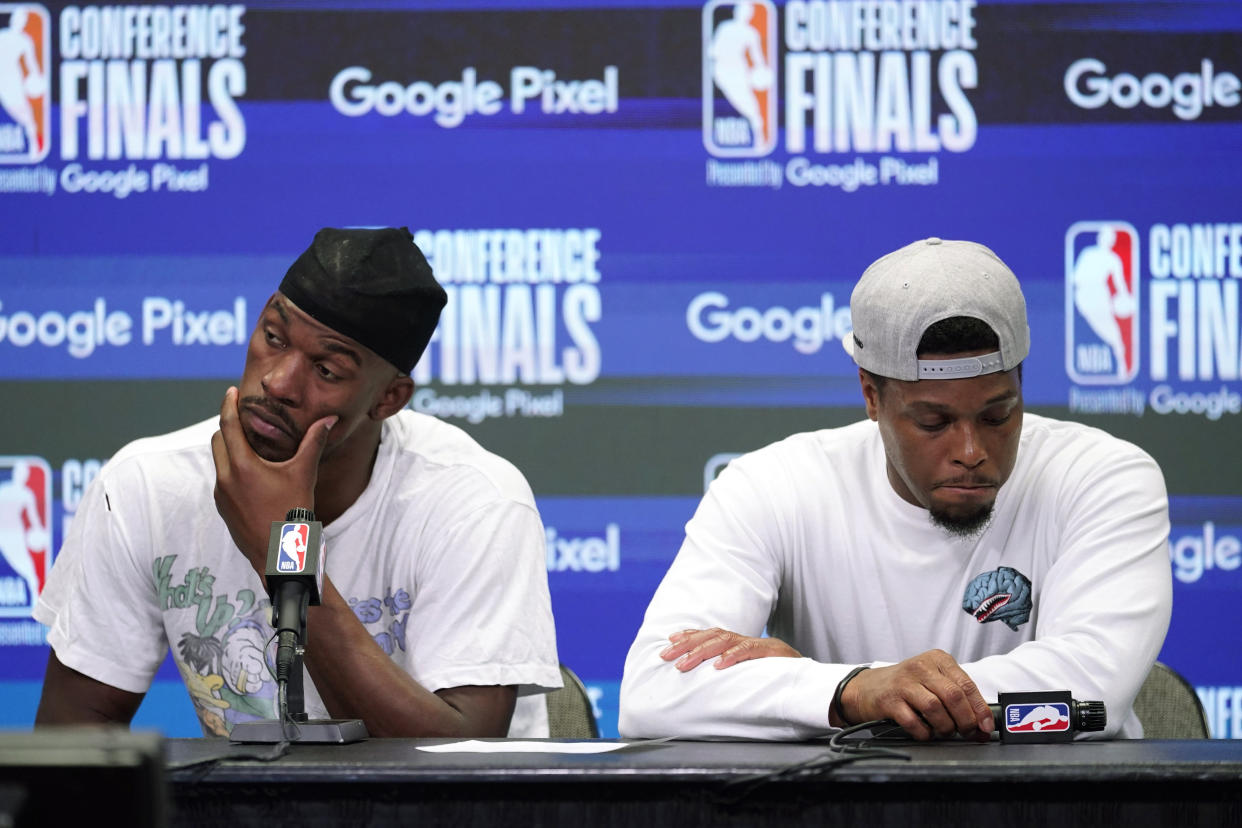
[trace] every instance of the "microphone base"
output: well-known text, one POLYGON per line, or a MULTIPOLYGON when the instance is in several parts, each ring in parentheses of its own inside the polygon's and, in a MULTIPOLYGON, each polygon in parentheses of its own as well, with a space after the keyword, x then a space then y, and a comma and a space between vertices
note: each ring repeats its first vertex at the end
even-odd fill
POLYGON ((327 719, 288 723, 283 723, 277 720, 259 720, 239 723, 233 727, 229 739, 231 743, 250 743, 277 744, 286 740, 297 743, 326 744, 346 744, 365 740, 370 737, 362 719, 327 719), (290 737, 286 739, 286 728, 290 737))

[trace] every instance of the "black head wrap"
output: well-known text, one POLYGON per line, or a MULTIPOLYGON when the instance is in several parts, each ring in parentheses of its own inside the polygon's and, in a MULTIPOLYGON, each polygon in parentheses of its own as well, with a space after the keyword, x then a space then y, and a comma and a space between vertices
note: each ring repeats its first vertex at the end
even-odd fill
POLYGON ((407 228, 361 229, 324 228, 317 232, 310 247, 289 268, 278 290, 301 310, 323 324, 369 348, 404 373, 409 373, 418 361, 434 331, 448 296, 433 276, 431 269, 407 228))

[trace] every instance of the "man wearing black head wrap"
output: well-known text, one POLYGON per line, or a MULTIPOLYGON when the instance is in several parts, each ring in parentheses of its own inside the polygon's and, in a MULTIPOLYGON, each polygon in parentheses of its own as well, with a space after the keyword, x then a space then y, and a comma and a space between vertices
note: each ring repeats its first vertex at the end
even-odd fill
POLYGON ((218 419, 122 448, 87 492, 35 615, 51 627, 49 663, 37 723, 130 720, 168 646, 191 692, 205 735, 228 733, 236 722, 275 716, 269 638, 263 581, 270 524, 295 507, 312 508, 325 527, 327 569, 320 606, 308 611, 306 709, 312 718, 362 718, 372 736, 506 735, 547 735, 540 691, 560 685, 543 556, 545 537, 529 488, 518 471, 452 426, 405 409, 415 388, 409 375, 428 343, 447 298, 406 229, 343 230, 329 228, 295 261, 266 305, 251 338, 241 382, 225 394, 218 419))

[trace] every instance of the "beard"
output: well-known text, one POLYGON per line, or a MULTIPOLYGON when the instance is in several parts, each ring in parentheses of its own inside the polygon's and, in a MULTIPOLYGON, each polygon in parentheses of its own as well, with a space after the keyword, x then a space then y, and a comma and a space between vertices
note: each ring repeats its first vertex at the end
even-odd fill
POLYGON ((953 536, 964 539, 970 539, 975 538, 982 534, 991 521, 994 503, 987 503, 979 506, 972 510, 964 511, 933 508, 928 511, 932 523, 953 536))
POLYGON ((296 452, 296 447, 292 449, 274 442, 265 436, 254 433, 247 429, 243 428, 243 434, 254 453, 263 459, 272 462, 283 462, 292 458, 296 452))
POLYGON ((285 441, 275 440, 253 431, 243 423, 243 433, 252 450, 262 458, 271 462, 282 462, 291 459, 296 453, 303 437, 295 422, 282 405, 263 396, 248 396, 239 400, 239 408, 251 407, 261 409, 284 425, 289 433, 289 439, 285 441))

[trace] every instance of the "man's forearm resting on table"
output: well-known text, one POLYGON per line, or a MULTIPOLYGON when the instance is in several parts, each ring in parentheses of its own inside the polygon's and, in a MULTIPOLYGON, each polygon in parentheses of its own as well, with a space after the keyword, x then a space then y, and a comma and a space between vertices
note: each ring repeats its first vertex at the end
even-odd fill
POLYGON ((467 686, 442 689, 434 693, 421 686, 380 648, 329 580, 324 577, 323 604, 308 611, 306 666, 328 711, 335 718, 362 718, 373 737, 504 737, 507 733, 516 698, 515 686, 467 686))

